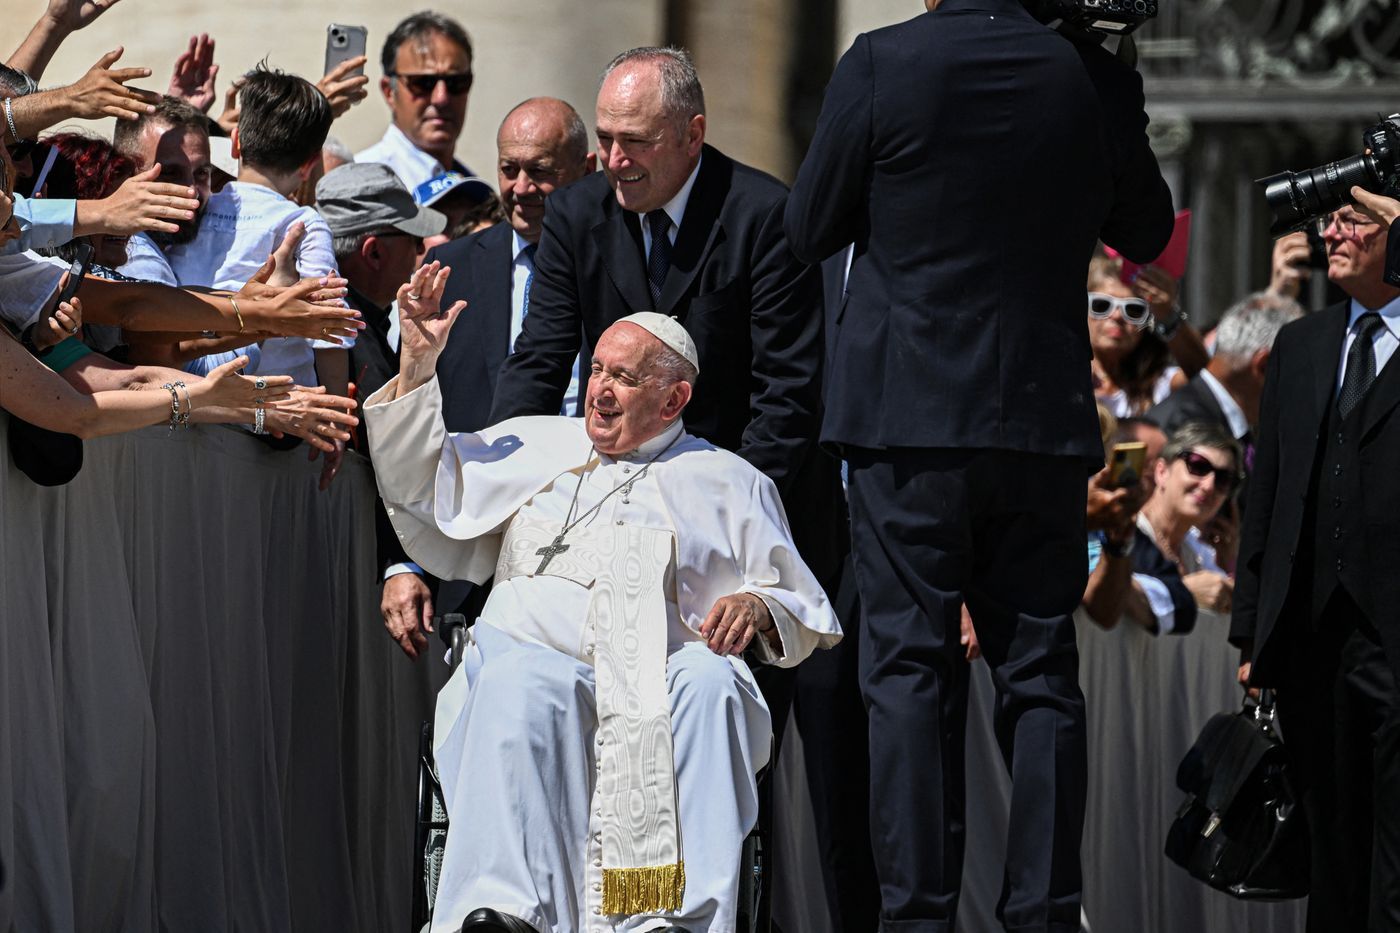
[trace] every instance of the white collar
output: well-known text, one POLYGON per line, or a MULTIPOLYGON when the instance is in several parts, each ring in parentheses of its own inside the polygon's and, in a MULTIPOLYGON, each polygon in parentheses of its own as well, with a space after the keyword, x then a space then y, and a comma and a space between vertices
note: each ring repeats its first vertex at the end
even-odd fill
POLYGON ((1225 416, 1232 434, 1237 440, 1244 437, 1250 428, 1246 415, 1225 386, 1207 369, 1203 368, 1200 372, 1202 380, 1216 400, 1225 416))
POLYGON ((381 143, 401 153, 404 158, 412 161, 419 167, 420 171, 428 173, 431 178, 450 170, 443 167, 436 157, 422 150, 393 122, 392 117, 381 143))
POLYGON ((1368 309, 1363 306, 1355 299, 1351 299, 1347 327, 1349 335, 1356 322, 1364 313, 1373 310, 1380 315, 1383 322, 1394 337, 1400 340, 1400 296, 1377 309, 1368 309))
POLYGON ((678 417, 671 425, 659 434, 647 440, 631 451, 620 454, 614 457, 599 452, 599 457, 602 462, 622 461, 629 462, 647 461, 657 456, 674 442, 680 435, 684 429, 683 420, 678 417))
MULTIPOLYGON (((661 208, 665 212, 677 231, 679 231, 688 203, 689 198, 697 177, 703 157, 703 152, 701 158, 678 193, 661 208)), ((645 219, 645 214, 640 214, 640 218, 645 219)))
POLYGON ((522 251, 528 246, 534 246, 538 244, 532 244, 526 240, 517 232, 512 228, 513 249, 512 256, 513 261, 518 260, 522 251))

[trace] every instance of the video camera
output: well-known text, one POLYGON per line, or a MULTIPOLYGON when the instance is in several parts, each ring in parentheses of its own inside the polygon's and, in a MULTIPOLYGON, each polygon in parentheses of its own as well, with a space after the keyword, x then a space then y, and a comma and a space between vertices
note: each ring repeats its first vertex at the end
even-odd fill
POLYGON ((1385 118, 1364 131, 1362 154, 1300 172, 1284 172, 1255 181, 1264 189, 1265 198, 1274 217, 1269 232, 1275 237, 1307 227, 1311 222, 1332 212, 1351 200, 1350 189, 1355 186, 1391 197, 1400 196, 1400 112, 1385 118))
POLYGON ((1158 14, 1157 0, 1039 0, 1038 5, 1042 12, 1036 16, 1044 22, 1056 20, 1082 31, 1113 36, 1126 36, 1158 14))

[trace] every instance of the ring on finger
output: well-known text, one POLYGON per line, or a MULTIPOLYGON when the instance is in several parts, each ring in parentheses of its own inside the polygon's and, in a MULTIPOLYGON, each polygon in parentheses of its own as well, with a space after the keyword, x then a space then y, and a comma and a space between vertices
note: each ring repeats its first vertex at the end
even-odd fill
POLYGON ((267 382, 263 377, 259 376, 254 379, 254 387, 258 390, 263 390, 267 388, 267 382))
POLYGON ((421 300, 422 295, 411 292, 407 293, 407 297, 414 301, 421 300))

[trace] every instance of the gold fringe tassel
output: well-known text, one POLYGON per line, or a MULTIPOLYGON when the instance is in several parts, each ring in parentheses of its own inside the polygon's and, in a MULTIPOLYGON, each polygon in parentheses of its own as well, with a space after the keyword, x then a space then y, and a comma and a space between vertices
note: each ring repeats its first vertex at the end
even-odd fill
POLYGON ((602 913, 612 915, 627 915, 663 911, 677 911, 681 909, 685 885, 685 869, 682 861, 673 865, 620 869, 603 869, 602 913))

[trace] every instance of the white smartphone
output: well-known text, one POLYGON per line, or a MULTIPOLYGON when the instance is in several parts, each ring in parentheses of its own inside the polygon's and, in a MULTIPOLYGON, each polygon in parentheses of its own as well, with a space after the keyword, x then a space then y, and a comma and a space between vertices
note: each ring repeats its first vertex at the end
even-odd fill
MULTIPOLYGON (((335 68, 346 61, 366 54, 367 42, 367 30, 365 26, 348 25, 332 23, 327 28, 324 74, 328 74, 335 68)), ((365 73, 362 66, 346 75, 359 75, 365 73)))

